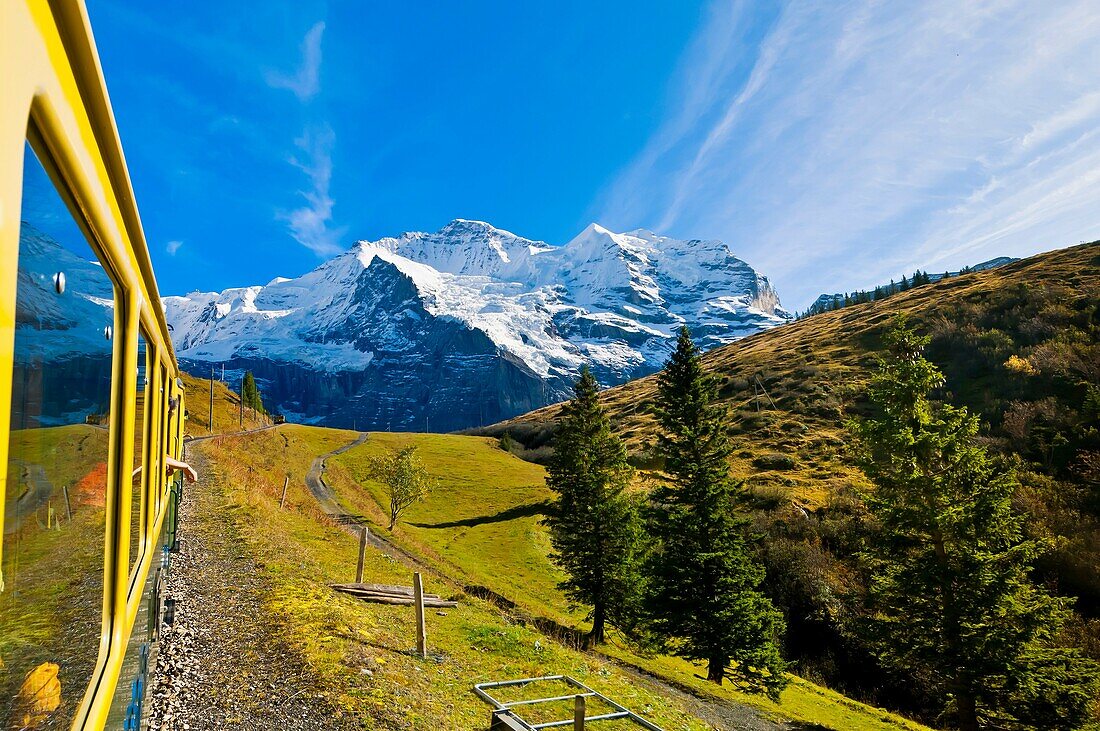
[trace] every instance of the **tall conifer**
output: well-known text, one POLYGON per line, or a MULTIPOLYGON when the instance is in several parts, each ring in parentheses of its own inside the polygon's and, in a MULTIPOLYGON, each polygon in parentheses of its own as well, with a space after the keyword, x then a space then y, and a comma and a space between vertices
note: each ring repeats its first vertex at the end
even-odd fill
POLYGON ((707 662, 709 680, 719 684, 731 673, 754 689, 776 698, 787 682, 778 648, 783 628, 783 617, 759 590, 765 571, 750 555, 748 520, 737 511, 741 485, 730 478, 728 459, 731 450, 724 409, 714 404, 718 392, 713 379, 704 373, 698 351, 686 327, 680 330, 677 348, 658 379, 656 414, 662 432, 658 441, 668 479, 653 492, 653 532, 656 542, 651 560, 649 605, 657 632, 671 639, 672 650, 690 660, 707 662))
POLYGON ((265 413, 260 392, 257 386, 253 375, 250 371, 246 371, 243 379, 241 396, 244 406, 251 408, 260 413, 265 413))
POLYGON ((992 460, 975 440, 980 422, 964 408, 935 404, 929 396, 945 382, 940 371, 921 354, 929 339, 918 336, 900 318, 886 336, 889 352, 873 379, 869 395, 879 415, 856 425, 863 468, 875 486, 866 500, 882 531, 863 557, 870 572, 868 597, 870 641, 883 663, 920 680, 931 695, 945 700, 945 717, 953 728, 970 731, 986 728, 1077 728, 1086 718, 1097 691, 1098 667, 1075 651, 1057 647, 1055 638, 1068 613, 1063 603, 1029 581, 1030 566, 1045 548, 1025 534, 1022 516, 1011 505, 1017 481, 1010 467, 992 460))
POLYGON ((568 576, 560 585, 571 600, 592 607, 592 629, 586 639, 587 646, 603 643, 607 622, 623 627, 631 624, 640 603, 641 582, 640 569, 642 538, 641 521, 634 503, 625 491, 633 475, 622 441, 612 432, 606 412, 599 402, 597 383, 588 368, 584 367, 574 387, 575 398, 562 407, 562 415, 554 441, 555 453, 548 470, 547 485, 557 496, 545 521, 549 528, 555 559, 568 576))

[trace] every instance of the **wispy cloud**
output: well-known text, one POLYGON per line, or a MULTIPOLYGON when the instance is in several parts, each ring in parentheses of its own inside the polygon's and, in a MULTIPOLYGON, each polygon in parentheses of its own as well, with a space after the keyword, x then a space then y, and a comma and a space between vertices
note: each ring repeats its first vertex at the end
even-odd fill
POLYGON ((318 21, 306 34, 301 44, 302 62, 296 73, 289 75, 276 71, 268 71, 265 76, 268 85, 274 88, 291 90, 301 102, 310 101, 320 90, 320 70, 322 59, 321 43, 325 27, 324 21, 318 21))
POLYGON ((848 3, 790 4, 763 20, 742 2, 714 2, 685 56, 669 98, 667 119, 641 152, 610 186, 594 215, 616 227, 650 226, 674 235, 724 238, 744 257, 774 278, 789 304, 800 308, 819 292, 864 287, 915 268, 945 269, 1003 254, 1020 255, 1100 237, 1100 44, 1100 16, 1088 0, 1038 5, 1027 0, 936 1, 905 4, 858 0, 848 3))
POLYGON ((335 142, 335 135, 331 127, 326 124, 308 130, 294 142, 301 154, 290 158, 290 163, 306 174, 310 183, 309 189, 299 191, 299 195, 306 201, 304 205, 292 211, 279 213, 280 218, 287 221, 292 235, 298 242, 321 257, 328 257, 342 250, 338 242, 345 230, 331 227, 333 202, 329 192, 332 174, 332 152, 335 142))
POLYGON ((166 243, 165 249, 168 255, 175 256, 176 254, 183 245, 184 242, 180 240, 171 240, 166 243))

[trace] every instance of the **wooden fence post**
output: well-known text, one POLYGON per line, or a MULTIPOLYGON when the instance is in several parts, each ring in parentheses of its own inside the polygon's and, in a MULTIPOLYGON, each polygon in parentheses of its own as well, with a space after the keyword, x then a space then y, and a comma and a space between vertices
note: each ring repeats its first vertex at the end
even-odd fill
POLYGON ((72 515, 71 504, 68 490, 67 486, 63 486, 63 495, 65 500, 67 517, 67 522, 70 523, 72 522, 72 515))
POLYGON ((280 509, 283 509, 285 502, 289 480, 289 475, 287 475, 285 479, 281 497, 280 502, 280 509))
POLYGON ((363 582, 365 555, 369 537, 369 530, 367 525, 361 526, 359 550, 355 583, 360 584, 363 582))
POLYGON ((574 731, 584 731, 586 711, 586 699, 584 695, 579 694, 575 696, 574 713, 574 723, 573 725, 574 731))
POLYGON ((418 656, 422 659, 427 659, 426 637, 423 590, 421 574, 418 572, 413 573, 413 583, 414 603, 416 616, 417 636, 417 644, 416 649, 418 656))

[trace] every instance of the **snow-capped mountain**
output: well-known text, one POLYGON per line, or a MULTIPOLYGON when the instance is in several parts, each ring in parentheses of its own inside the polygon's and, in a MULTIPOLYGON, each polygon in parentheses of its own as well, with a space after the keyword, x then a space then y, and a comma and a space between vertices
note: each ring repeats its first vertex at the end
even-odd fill
POLYGON ((15 403, 29 396, 31 408, 13 407, 13 429, 80 423, 90 414, 104 414, 109 408, 112 344, 107 334, 114 321, 113 285, 101 265, 89 259, 91 252, 82 257, 66 248, 50 236, 24 221, 20 228, 13 360, 15 403), (59 273, 64 276, 65 286, 59 287, 55 278, 59 273))
POLYGON ((675 240, 642 230, 616 234, 593 223, 563 247, 530 240, 476 221, 456 220, 434 233, 413 232, 375 241, 364 241, 297 279, 278 278, 265 285, 163 298, 179 357, 200 375, 212 364, 254 371, 270 405, 294 419, 360 428, 449 430, 491 422, 565 398, 580 365, 587 363, 603 385, 611 385, 657 370, 669 354, 677 328, 687 323, 705 349, 784 323, 789 318, 770 283, 719 241, 675 240))

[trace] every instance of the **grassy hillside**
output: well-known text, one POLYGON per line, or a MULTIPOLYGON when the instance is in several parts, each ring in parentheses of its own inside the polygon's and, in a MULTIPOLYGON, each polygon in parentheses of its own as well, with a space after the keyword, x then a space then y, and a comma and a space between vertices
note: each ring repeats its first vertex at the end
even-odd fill
MULTIPOLYGON (((363 490, 350 477, 370 451, 413 439, 441 484, 439 490, 408 517, 435 527, 401 525, 393 537, 408 548, 424 552, 440 569, 425 571, 426 590, 461 599, 459 608, 427 615, 430 659, 422 662, 408 651, 413 644, 413 614, 408 608, 363 603, 328 589, 328 584, 353 579, 358 540, 323 514, 303 482, 313 458, 355 440, 352 432, 284 424, 273 430, 240 436, 224 436, 189 448, 204 472, 201 489, 214 491, 222 508, 215 517, 241 541, 240 553, 251 557, 265 587, 266 618, 318 678, 325 694, 364 728, 393 729, 424 728, 465 729, 486 727, 489 708, 469 690, 474 682, 566 672, 673 731, 712 728, 702 717, 729 728, 756 727, 734 723, 691 695, 661 687, 618 665, 611 657, 580 652, 533 629, 522 611, 508 611, 464 593, 464 582, 511 574, 525 576, 525 587, 541 587, 544 595, 531 597, 530 609, 569 616, 553 585, 553 570, 540 549, 546 539, 534 515, 507 512, 507 506, 539 497, 541 470, 497 449, 490 440, 432 435, 375 435, 360 449, 330 460, 326 481, 338 486, 343 496, 369 510, 378 510, 370 486, 363 490), (279 508, 283 479, 291 476, 285 508, 279 508), (466 521, 470 526, 437 525, 466 521), (496 538, 481 530, 500 530, 496 538), (476 519, 491 512, 489 522, 476 519)), ((811 728, 869 730, 924 728, 796 679, 779 705, 752 698, 759 714, 798 719, 811 728)), ((691 668, 663 658, 639 659, 622 648, 612 650, 688 686, 741 701, 747 699, 733 688, 712 689, 692 677, 691 668)), ((367 553, 366 581, 408 584, 411 568, 373 548, 367 553)))
POLYGON ((214 411, 213 425, 210 419, 210 380, 197 378, 185 372, 181 376, 184 383, 187 421, 184 434, 194 437, 202 437, 212 434, 223 434, 267 425, 271 423, 269 418, 249 408, 240 409, 240 395, 229 388, 227 384, 218 380, 213 381, 214 411))
MULTIPOLYGON (((334 702, 367 729, 465 729, 487 727, 488 706, 471 692, 472 683, 567 672, 670 729, 701 731, 709 727, 685 711, 686 702, 665 697, 608 662, 555 643, 486 602, 464 596, 460 586, 439 573, 425 573, 425 590, 461 599, 459 608, 428 614, 427 627, 431 657, 425 661, 413 656, 414 620, 411 608, 364 603, 329 589, 328 584, 354 580, 358 540, 322 514, 302 481, 313 457, 353 441, 353 432, 288 425, 252 435, 224 437, 193 447, 206 462, 208 487, 225 496, 225 519, 242 541, 241 550, 253 557, 267 587, 266 609, 279 634, 317 676, 334 702), (284 478, 289 473, 292 478, 284 510, 278 507, 284 478)), ((409 585, 411 569, 373 548, 367 554, 366 581, 409 585)), ((881 724, 856 728, 888 728, 881 724)))
MULTIPOLYGON (((938 398, 979 412, 985 423, 980 439, 995 452, 1018 463, 1021 482, 1016 504, 1029 515, 1029 531, 1050 538, 1055 549, 1042 560, 1035 578, 1075 602, 1078 614, 1062 640, 1100 658, 1100 418, 1100 245, 1093 243, 1039 255, 991 270, 953 277, 881 300, 814 315, 707 353, 703 362, 720 382, 720 396, 729 409, 734 451, 732 469, 747 482, 754 521, 763 537, 759 552, 768 569, 768 591, 788 617, 788 655, 796 659, 802 671, 858 696, 916 710, 924 705, 910 678, 887 676, 852 637, 852 597, 863 589, 852 555, 875 536, 857 494, 869 485, 850 458, 847 420, 869 413, 862 393, 875 365, 883 333, 896 314, 907 313, 915 327, 932 338, 927 354, 947 376, 938 398)), ((639 467, 660 468, 654 449, 656 425, 649 409, 655 394, 656 376, 604 391, 603 399, 639 467)), ((510 435, 525 458, 545 459, 559 408, 555 405, 480 431, 487 436, 510 435)))
MULTIPOLYGON (((1064 367, 1081 369, 1069 378, 1100 380, 1100 359, 1095 338, 1096 309, 1100 302, 1100 245, 1094 243, 1043 254, 992 270, 945 279, 883 300, 818 314, 708 352, 704 363, 721 381, 720 397, 731 410, 733 435, 738 451, 733 467, 754 485, 783 487, 778 493, 808 507, 823 506, 834 492, 863 477, 843 459, 846 436, 841 419, 859 405, 859 396, 870 373, 885 327, 897 312, 910 313, 918 327, 934 336, 931 357, 948 375, 949 398, 975 407, 988 418, 1010 397, 1027 388, 1028 377, 1003 365, 1012 356, 1037 351, 1048 362, 1059 354, 1037 346, 1064 338, 1088 342, 1064 367), (1017 313, 1016 331, 997 327, 997 313, 1017 313), (948 353, 956 333, 968 333, 965 353, 948 353), (971 371, 963 374, 962 363, 976 361, 971 371)), ((603 398, 637 462, 644 465, 654 446, 656 424, 648 408, 655 395, 656 375, 606 390, 603 398)), ((534 450, 546 444, 561 406, 553 405, 482 430, 490 437, 508 432, 523 445, 534 450)), ((1050 378, 1062 376, 1050 362, 1050 378)))
MULTIPOLYGON (((349 511, 367 516, 377 525, 386 525, 382 487, 369 478, 368 459, 384 450, 414 444, 439 487, 422 502, 410 507, 393 534, 382 533, 407 549, 426 558, 442 573, 465 585, 482 585, 518 604, 520 613, 587 630, 583 610, 571 611, 556 585, 560 573, 549 561, 549 538, 540 521, 542 507, 550 495, 545 486, 543 469, 502 450, 494 439, 447 435, 372 433, 365 444, 329 460, 326 481, 334 487, 349 511)), ((855 702, 805 680, 795 679, 778 704, 743 692, 731 685, 717 687, 698 677, 699 668, 676 658, 641 655, 620 637, 602 652, 608 657, 645 669, 701 696, 746 704, 765 714, 831 729, 920 728, 900 718, 855 702)))

